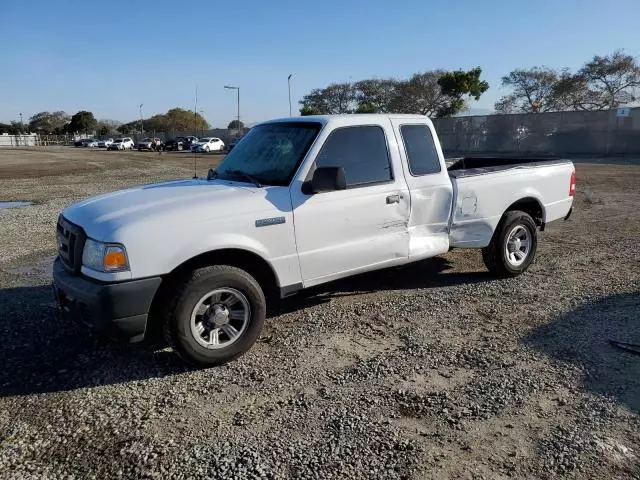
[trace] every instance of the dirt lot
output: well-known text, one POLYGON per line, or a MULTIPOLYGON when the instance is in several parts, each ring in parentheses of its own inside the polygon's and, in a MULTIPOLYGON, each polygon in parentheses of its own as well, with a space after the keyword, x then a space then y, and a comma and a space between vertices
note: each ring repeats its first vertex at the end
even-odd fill
MULTIPOLYGON (((220 368, 193 371, 181 365, 167 348, 113 344, 57 318, 50 289, 50 265, 55 252, 54 228, 58 211, 75 199, 128 185, 194 175, 192 154, 121 153, 60 148, 47 151, 0 151, 0 200, 35 200, 34 206, 0 211, 0 478, 195 478, 454 478, 475 479, 524 478, 640 478, 640 358, 608 345, 609 338, 640 344, 640 161, 630 165, 577 164, 578 187, 574 215, 541 233, 537 261, 525 275, 511 280, 494 280, 485 270, 478 251, 457 250, 429 261, 341 281, 287 300, 274 311, 258 344, 240 360, 220 368)), ((198 173, 202 175, 220 157, 198 156, 198 173)))

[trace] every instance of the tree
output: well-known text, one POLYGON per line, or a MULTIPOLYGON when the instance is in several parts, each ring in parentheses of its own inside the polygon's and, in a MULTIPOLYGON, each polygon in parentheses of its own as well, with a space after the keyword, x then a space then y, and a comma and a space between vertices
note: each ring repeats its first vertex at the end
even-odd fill
POLYGON ((413 113, 432 116, 441 116, 454 115, 464 108, 466 98, 473 98, 477 100, 489 87, 488 83, 480 79, 482 70, 478 67, 468 71, 447 72, 442 70, 430 71, 415 74, 407 80, 389 79, 367 79, 353 83, 334 83, 322 89, 314 89, 300 101, 302 115, 322 114, 357 113, 413 113))
MULTIPOLYGON (((172 108, 164 114, 157 114, 143 120, 142 126, 146 132, 194 132, 206 130, 210 128, 209 124, 201 114, 180 108, 172 108)), ((140 131, 141 123, 139 119, 120 125, 115 129, 122 134, 129 134, 140 131)))
POLYGON ((309 107, 319 114, 330 114, 353 113, 356 108, 356 92, 353 84, 349 83, 334 83, 323 89, 314 89, 300 101, 302 108, 309 107))
POLYGON ((511 93, 500 98, 493 107, 500 113, 509 113, 516 112, 533 113, 550 111, 557 109, 556 87, 558 80, 558 73, 552 69, 544 67, 534 67, 528 70, 517 69, 502 78, 502 86, 511 88, 511 93))
POLYGON ((208 123, 200 113, 195 113, 192 111, 179 108, 172 108, 165 114, 166 120, 165 129, 168 131, 200 131, 209 129, 210 127, 208 123))
POLYGON ((116 130, 120 133, 124 135, 126 135, 130 134, 135 131, 132 127, 131 123, 127 123, 119 126, 116 130))
POLYGON ((114 120, 102 119, 97 122, 97 131, 100 136, 106 136, 118 132, 118 128, 121 124, 121 122, 114 120))
POLYGON ((600 104, 599 95, 590 89, 588 83, 585 78, 578 74, 571 73, 568 69, 564 69, 560 74, 558 79, 554 87, 554 96, 557 110, 600 110, 600 104))
POLYGON ((242 121, 238 121, 237 119, 232 121, 228 124, 227 129, 234 130, 236 130, 244 128, 244 124, 242 121), (240 127, 238 127, 238 122, 239 124, 240 127))
POLYGON ((635 100, 637 96, 637 92, 640 87, 640 66, 633 56, 624 54, 623 51, 617 51, 608 56, 596 56, 579 70, 578 75, 588 86, 589 90, 599 99, 596 105, 600 109, 612 109, 635 100))
POLYGON ((11 135, 17 135, 23 133, 23 127, 21 123, 16 121, 11 121, 10 124, 0 123, 0 135, 5 133, 11 135))
POLYGON ((447 103, 447 98, 443 93, 438 81, 445 72, 441 70, 437 70, 414 74, 410 79, 398 83, 394 97, 388 110, 395 113, 403 113, 418 114, 430 116, 435 116, 438 111, 446 107, 447 103))
POLYGON ((96 128, 97 122, 92 112, 84 111, 79 111, 71 117, 71 120, 67 128, 69 132, 80 132, 84 133, 93 132, 96 128))
POLYGON ((619 50, 608 56, 595 56, 575 74, 564 68, 560 73, 546 67, 534 67, 528 70, 519 69, 502 78, 502 85, 512 88, 511 93, 502 97, 494 106, 499 113, 523 112, 539 112, 566 110, 603 110, 612 109, 635 100, 640 88, 640 66, 635 58, 619 50))
POLYGON ((301 116, 318 115, 322 114, 321 113, 321 112, 317 107, 309 105, 305 105, 301 107, 300 112, 301 116))
POLYGON ((355 96, 357 104, 356 113, 389 113, 397 93, 399 81, 395 79, 369 79, 359 81, 354 84, 355 96))
POLYGON ((364 101, 358 104, 358 106, 355 112, 354 113, 362 114, 371 113, 380 113, 380 108, 373 104, 373 103, 364 101))
POLYGON ((63 111, 49 112, 44 111, 36 114, 31 117, 28 125, 29 130, 41 134, 60 134, 64 132, 65 126, 70 121, 70 116, 63 111))
POLYGON ((479 100, 482 94, 488 90, 489 86, 488 82, 480 80, 482 70, 479 66, 473 69, 468 71, 460 70, 443 74, 438 80, 438 84, 441 88, 442 94, 446 96, 448 100, 444 106, 440 107, 436 113, 438 117, 452 116, 461 111, 465 106, 465 98, 470 97, 477 101, 479 100))

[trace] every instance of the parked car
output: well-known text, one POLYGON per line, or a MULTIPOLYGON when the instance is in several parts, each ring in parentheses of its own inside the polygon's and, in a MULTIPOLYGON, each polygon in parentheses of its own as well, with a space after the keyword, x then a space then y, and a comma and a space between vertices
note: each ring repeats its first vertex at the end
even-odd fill
POLYGON ((73 142, 74 147, 78 148, 79 147, 83 147, 83 140, 85 139, 80 139, 73 142))
POLYGON ((569 159, 513 158, 461 158, 447 169, 433 124, 427 117, 416 115, 348 115, 303 117, 265 122, 253 128, 243 139, 246 148, 233 150, 206 178, 173 181, 130 188, 72 204, 59 215, 57 230, 59 250, 52 270, 59 307, 69 316, 132 341, 143 340, 145 333, 161 325, 175 352, 189 363, 213 366, 236 358, 249 349, 260 336, 271 293, 284 297, 306 288, 362 272, 405 264, 444 254, 451 248, 481 248, 485 266, 497 277, 513 277, 526 272, 536 253, 539 232, 550 222, 570 217, 575 191, 575 167, 569 159))
POLYGON ((93 148, 98 147, 98 140, 94 138, 88 138, 86 139, 82 139, 81 142, 81 146, 87 148, 85 147, 89 147, 93 148))
POLYGON ((225 147, 224 143, 221 139, 214 137, 207 137, 201 139, 196 143, 191 144, 191 151, 204 152, 208 153, 214 151, 219 152, 223 151, 225 147))
POLYGON ((189 147, 185 145, 189 142, 187 142, 187 137, 176 137, 168 140, 164 144, 164 149, 170 151, 181 151, 189 147))
POLYGON ((125 150, 134 148, 134 144, 133 140, 129 137, 122 138, 117 139, 106 148, 109 150, 125 150))
POLYGON ((199 140, 199 138, 195 136, 187 136, 185 141, 184 148, 188 150, 190 150, 193 143, 197 143, 199 140))
POLYGON ((161 139, 157 138, 149 137, 141 140, 136 144, 136 148, 140 151, 145 150, 161 150, 163 146, 161 139))
POLYGON ((111 138, 107 139, 101 140, 98 142, 98 147, 102 148, 106 148, 114 142, 115 141, 111 138))

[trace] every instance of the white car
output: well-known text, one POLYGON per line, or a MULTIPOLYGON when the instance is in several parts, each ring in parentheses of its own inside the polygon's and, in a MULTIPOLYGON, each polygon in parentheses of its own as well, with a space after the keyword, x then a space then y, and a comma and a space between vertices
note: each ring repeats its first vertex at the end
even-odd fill
POLYGON ((93 148, 98 147, 98 140, 91 138, 90 139, 86 139, 82 141, 82 146, 85 147, 93 148))
POLYGON ((123 138, 119 138, 114 141, 106 148, 109 150, 125 150, 129 149, 130 150, 134 148, 134 141, 129 137, 125 137, 123 138))
POLYGON ((191 151, 206 152, 220 152, 224 150, 225 146, 224 142, 220 139, 215 137, 206 137, 199 140, 198 142, 191 145, 191 151))
MULTIPOLYGON (((131 341, 141 341, 147 332, 161 326, 174 351, 191 364, 216 365, 233 360, 249 349, 260 336, 269 300, 293 294, 299 290, 363 272, 410 263, 447 253, 452 248, 481 248, 484 264, 496 276, 506 278, 524 274, 535 257, 539 234, 549 222, 570 217, 575 191, 575 168, 570 160, 517 157, 503 158, 461 158, 448 168, 432 123, 427 117, 416 115, 341 115, 297 117, 266 122, 256 125, 207 177, 172 181, 129 188, 72 204, 58 217, 58 256, 53 265, 54 286, 62 313, 131 341)), ((521 288, 518 282, 505 285, 505 290, 521 288)))
POLYGON ((101 140, 98 142, 98 147, 103 148, 107 148, 115 141, 111 138, 107 139, 101 140))

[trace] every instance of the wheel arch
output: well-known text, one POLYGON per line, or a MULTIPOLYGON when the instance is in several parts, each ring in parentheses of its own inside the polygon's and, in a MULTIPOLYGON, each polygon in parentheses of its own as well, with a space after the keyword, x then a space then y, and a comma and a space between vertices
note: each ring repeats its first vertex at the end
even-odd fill
POLYGON ((530 215, 538 227, 544 228, 545 220, 545 210, 543 204, 535 197, 531 196, 527 196, 516 201, 507 207, 502 216, 502 219, 509 211, 522 211, 530 215))
POLYGON ((280 284, 278 276, 272 265, 260 255, 252 251, 240 248, 223 248, 203 252, 183 262, 167 274, 162 276, 162 281, 155 294, 150 307, 147 325, 147 331, 155 338, 160 332, 161 318, 167 302, 176 286, 186 273, 201 267, 216 265, 227 265, 236 267, 246 271, 256 280, 262 289, 267 299, 280 297, 280 284))

